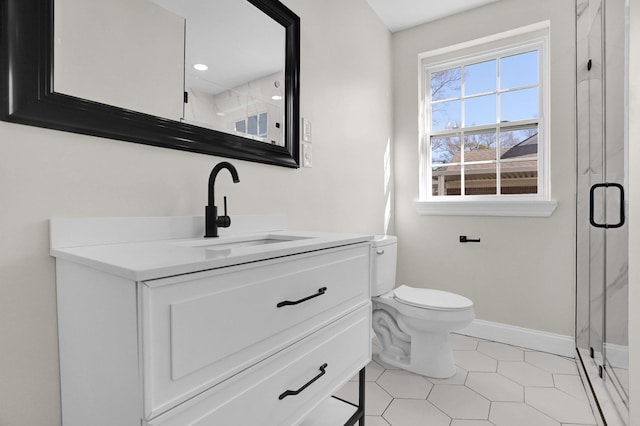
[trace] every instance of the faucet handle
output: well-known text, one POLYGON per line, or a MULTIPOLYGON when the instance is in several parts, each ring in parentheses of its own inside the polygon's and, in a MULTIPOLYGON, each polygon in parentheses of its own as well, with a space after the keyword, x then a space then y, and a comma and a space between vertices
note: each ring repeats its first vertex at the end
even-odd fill
POLYGON ((230 218, 227 214, 227 198, 225 195, 223 198, 224 209, 224 213, 223 216, 219 216, 216 218, 216 222, 218 227, 229 227, 231 223, 231 219, 230 218))

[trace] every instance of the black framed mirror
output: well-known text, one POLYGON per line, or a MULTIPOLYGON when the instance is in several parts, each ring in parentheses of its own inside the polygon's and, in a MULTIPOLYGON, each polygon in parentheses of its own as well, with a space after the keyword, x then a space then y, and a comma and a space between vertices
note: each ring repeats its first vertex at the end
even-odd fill
POLYGON ((299 79, 300 57, 300 21, 298 16, 277 0, 246 0, 283 27, 285 34, 284 59, 284 87, 280 88, 284 96, 284 123, 276 123, 283 128, 283 144, 268 143, 238 132, 225 132, 187 122, 158 116, 58 92, 54 90, 55 0, 0 0, 1 46, 0 120, 168 148, 295 168, 299 167, 299 79))

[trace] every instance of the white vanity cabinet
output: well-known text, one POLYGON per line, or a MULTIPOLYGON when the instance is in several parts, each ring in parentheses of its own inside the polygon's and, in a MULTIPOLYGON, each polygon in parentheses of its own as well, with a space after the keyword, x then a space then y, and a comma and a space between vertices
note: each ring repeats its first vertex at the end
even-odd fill
MULTIPOLYGON (((366 365, 371 356, 370 268, 369 243, 355 240, 306 251, 303 247, 298 253, 282 255, 282 251, 265 250, 262 260, 234 263, 226 259, 223 267, 214 261, 211 268, 172 275, 133 280, 109 255, 93 247, 83 258, 80 248, 51 250, 56 258, 63 426, 183 426, 286 425, 323 424, 321 420, 309 418, 309 414, 366 365)), ((122 250, 135 253, 135 244, 127 244, 122 250)))
POLYGON ((363 307, 338 320, 306 338, 286 348, 280 354, 270 357, 213 388, 211 392, 196 398, 147 423, 154 426, 215 425, 297 425, 318 402, 327 399, 344 380, 357 372, 368 357, 365 345, 371 342, 367 340, 370 314, 368 307, 363 307), (311 383, 298 394, 293 394, 307 384, 311 383))

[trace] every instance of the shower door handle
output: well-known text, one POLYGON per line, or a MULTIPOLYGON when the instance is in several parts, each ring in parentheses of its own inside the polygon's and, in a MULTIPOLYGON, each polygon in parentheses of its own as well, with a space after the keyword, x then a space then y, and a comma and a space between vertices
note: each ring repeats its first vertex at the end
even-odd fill
POLYGON ((589 219, 591 225, 598 228, 618 228, 624 225, 625 221, 625 207, 624 190, 623 186, 617 183, 612 183, 606 182, 604 183, 594 184, 590 190, 590 196, 589 219), (599 223, 595 221, 594 216, 594 196, 596 188, 608 188, 611 187, 617 188, 620 192, 620 214, 618 223, 613 224, 603 223, 599 223))

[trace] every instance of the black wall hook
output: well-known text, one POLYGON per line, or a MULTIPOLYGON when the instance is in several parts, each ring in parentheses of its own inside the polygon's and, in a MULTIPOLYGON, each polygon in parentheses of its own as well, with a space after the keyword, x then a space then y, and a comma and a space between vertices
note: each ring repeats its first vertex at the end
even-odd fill
POLYGON ((460 243, 475 242, 480 242, 480 238, 476 239, 471 239, 469 238, 465 235, 460 235, 459 237, 459 241, 460 243))

